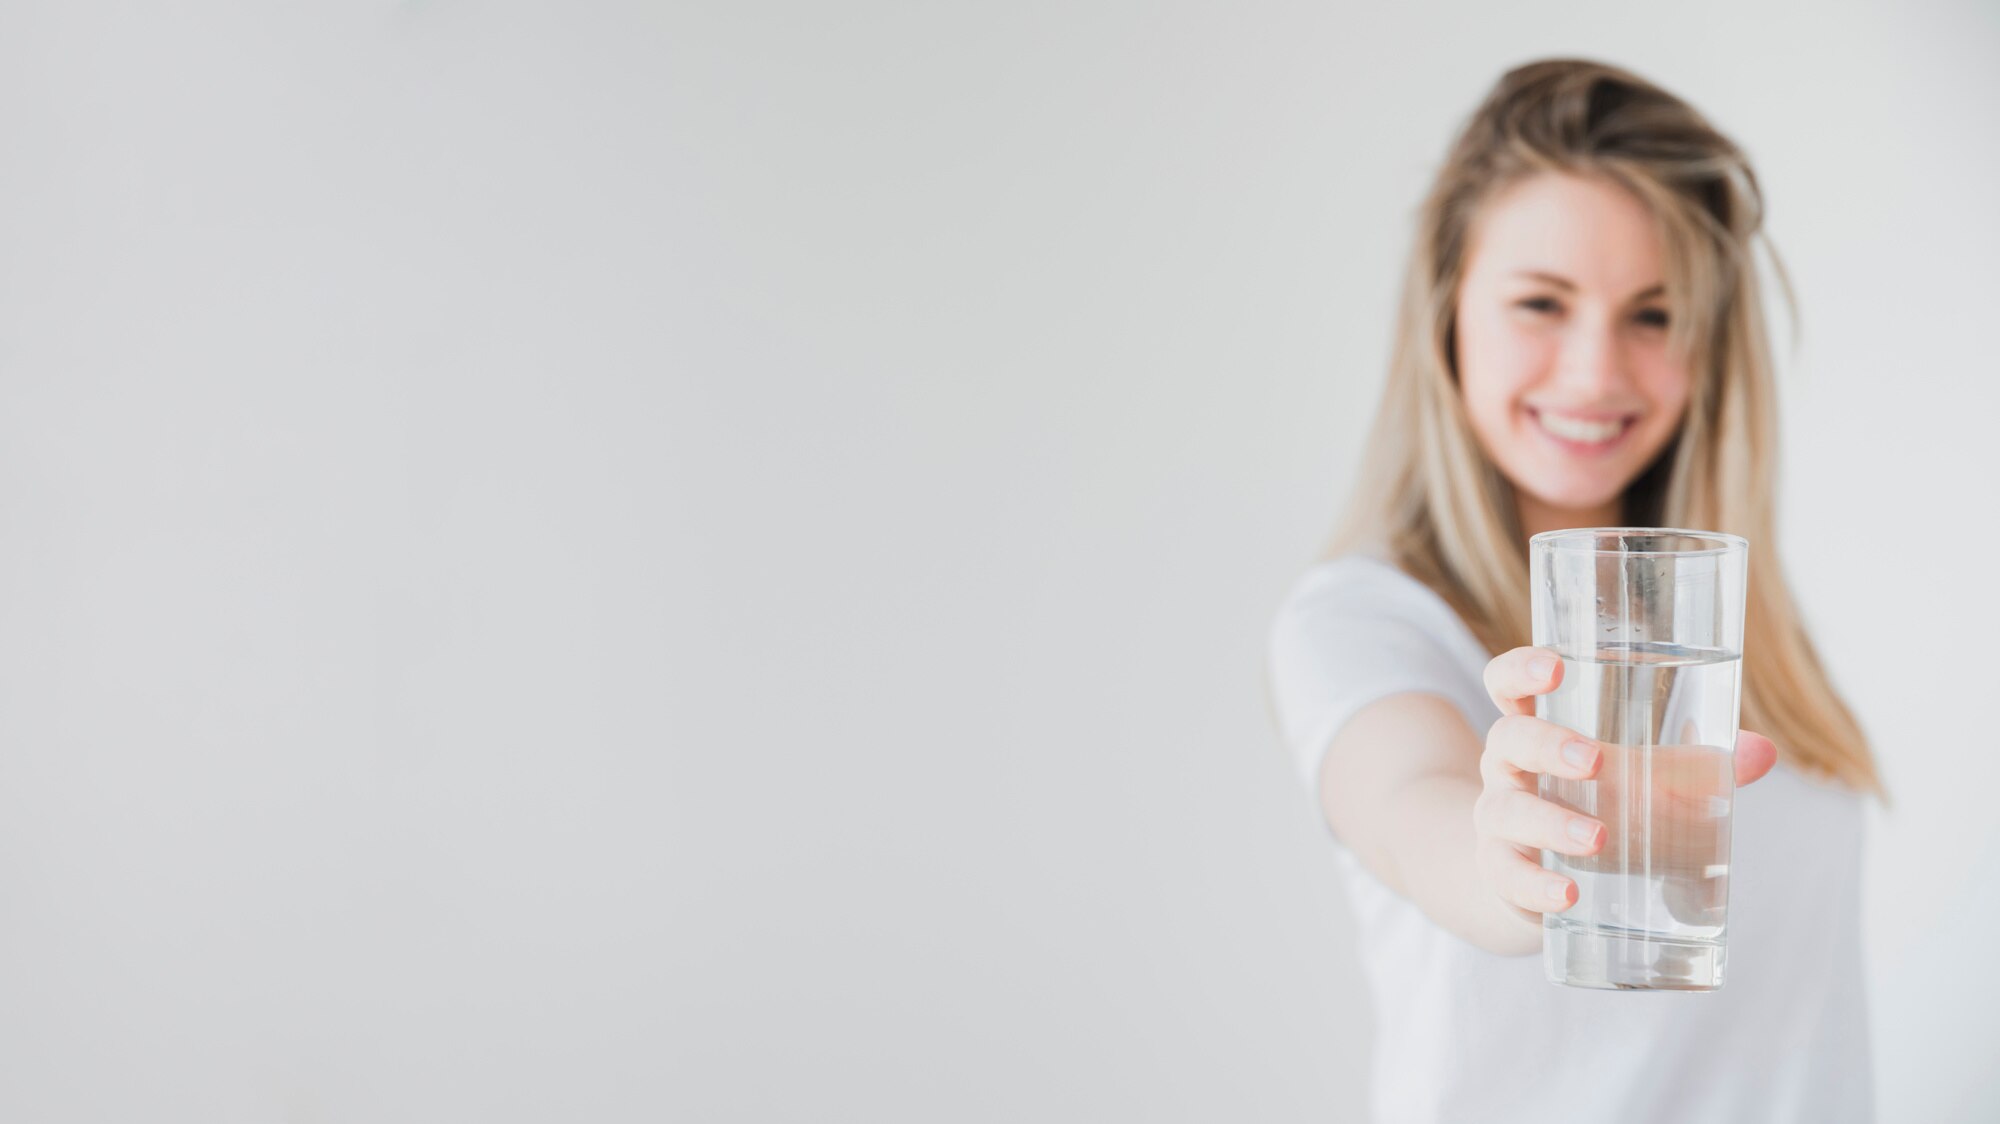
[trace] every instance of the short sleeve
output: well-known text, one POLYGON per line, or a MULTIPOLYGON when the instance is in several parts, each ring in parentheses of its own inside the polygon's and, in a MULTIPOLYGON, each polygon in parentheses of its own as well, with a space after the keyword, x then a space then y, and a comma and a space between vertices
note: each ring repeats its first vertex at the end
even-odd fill
POLYGON ((1325 750, 1344 723, 1370 702, 1405 691, 1429 691, 1453 700, 1463 711, 1485 697, 1477 670, 1467 667, 1466 640, 1450 636, 1448 629, 1462 628, 1440 598, 1391 565, 1364 557, 1348 557, 1320 563, 1299 580, 1277 614, 1270 631, 1269 670, 1271 700, 1280 734, 1312 793, 1317 793, 1325 750))

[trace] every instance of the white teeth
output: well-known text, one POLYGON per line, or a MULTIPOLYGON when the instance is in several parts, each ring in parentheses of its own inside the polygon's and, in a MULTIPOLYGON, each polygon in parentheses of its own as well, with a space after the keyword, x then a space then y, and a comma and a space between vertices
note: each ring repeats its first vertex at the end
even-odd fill
POLYGON ((1547 431, 1561 438, 1588 444, 1594 444, 1606 442, 1619 435, 1624 427, 1624 421, 1593 422, 1567 418, 1549 413, 1536 413, 1536 418, 1547 431))

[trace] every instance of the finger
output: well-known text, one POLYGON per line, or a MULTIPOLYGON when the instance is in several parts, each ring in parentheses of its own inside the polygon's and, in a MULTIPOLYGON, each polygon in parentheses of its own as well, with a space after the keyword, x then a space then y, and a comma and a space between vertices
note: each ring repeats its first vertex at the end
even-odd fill
POLYGON ((1490 697, 1505 715, 1532 713, 1534 708, 1527 700, 1551 690, 1562 681, 1563 663, 1551 650, 1534 647, 1518 647, 1495 657, 1485 666, 1484 683, 1490 697))
POLYGON ((1544 869, 1512 846, 1496 839, 1483 840, 1478 851, 1478 863, 1487 882, 1502 899, 1518 908, 1535 913, 1562 912, 1576 903, 1578 890, 1571 879, 1544 869))
POLYGON ((1739 787, 1750 784, 1767 774, 1774 766, 1778 757, 1778 749, 1774 742, 1760 734, 1745 730, 1739 730, 1734 757, 1736 783, 1739 787))
POLYGON ((1595 854, 1601 849, 1607 836, 1606 828, 1600 821, 1571 811, 1526 791, 1508 788, 1485 790, 1474 805, 1475 824, 1482 835, 1533 848, 1580 856, 1595 854))
POLYGON ((1482 774, 1489 787, 1505 784, 1522 788, 1524 774, 1543 774, 1572 779, 1590 779, 1596 776, 1604 758, 1602 746, 1567 728, 1531 715, 1509 715, 1496 720, 1488 734, 1486 748, 1481 759, 1482 774))

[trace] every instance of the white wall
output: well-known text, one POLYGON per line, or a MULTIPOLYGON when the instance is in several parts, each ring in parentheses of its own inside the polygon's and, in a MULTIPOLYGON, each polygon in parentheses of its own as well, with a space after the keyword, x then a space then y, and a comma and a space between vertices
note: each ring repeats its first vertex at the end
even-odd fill
POLYGON ((1995 442, 2000 19, 1990 5, 1458 5, 1432 10, 1206 4, 526 5, 417 0, 399 4, 10 5, 0 39, 0 1063, 0 1119, 45 1121, 1348 1120, 1363 1101, 1366 1001, 1321 834, 1261 710, 1267 617, 1337 510, 1384 368, 1392 287, 1416 198, 1454 125, 1504 67, 1542 54, 1587 53, 1632 65, 1709 109, 1757 157, 1803 301, 1804 344, 1787 371, 1784 547, 1831 668, 1875 734, 1899 802, 1874 828, 1867 891, 1883 1118, 1942 1122, 2000 1115, 1995 818, 2000 764, 1984 719, 1995 442))

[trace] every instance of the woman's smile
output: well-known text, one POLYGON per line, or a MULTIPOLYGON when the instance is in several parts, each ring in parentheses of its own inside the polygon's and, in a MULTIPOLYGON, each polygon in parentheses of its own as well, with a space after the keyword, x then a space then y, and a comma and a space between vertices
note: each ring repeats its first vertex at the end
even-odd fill
POLYGON ((1543 411, 1523 406, 1533 428, 1560 451, 1573 455, 1594 458, 1610 453, 1623 444, 1637 420, 1637 415, 1599 420, 1543 411))

